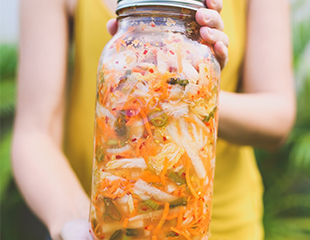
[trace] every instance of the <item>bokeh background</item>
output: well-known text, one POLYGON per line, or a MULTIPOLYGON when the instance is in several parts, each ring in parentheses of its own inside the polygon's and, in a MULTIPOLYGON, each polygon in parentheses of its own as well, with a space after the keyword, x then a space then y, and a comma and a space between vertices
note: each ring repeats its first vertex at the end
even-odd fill
MULTIPOLYGON (((310 240, 310 234, 310 0, 291 0, 292 21, 293 59, 298 109, 296 124, 284 146, 276 152, 267 152, 256 148, 257 161, 263 178, 265 188, 264 202, 265 206, 264 222, 266 234, 266 240, 310 240)), ((18 12, 19 0, 0 0, 0 104, 0 119, 1 123, 0 134, 0 181, 1 233, 0 240, 40 240, 45 239, 47 232, 45 228, 27 207, 19 193, 12 177, 10 161, 10 152, 15 105, 16 89, 16 74, 18 59, 18 12)))

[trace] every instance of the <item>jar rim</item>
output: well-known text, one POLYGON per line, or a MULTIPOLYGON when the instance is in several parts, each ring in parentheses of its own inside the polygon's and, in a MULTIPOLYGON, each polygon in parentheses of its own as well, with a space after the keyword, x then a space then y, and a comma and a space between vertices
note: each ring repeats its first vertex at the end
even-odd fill
POLYGON ((168 6, 173 7, 184 8, 197 11, 200 8, 206 7, 204 3, 204 0, 156 0, 158 1, 150 0, 118 0, 117 5, 116 13, 118 14, 119 10, 130 7, 149 6, 168 6))

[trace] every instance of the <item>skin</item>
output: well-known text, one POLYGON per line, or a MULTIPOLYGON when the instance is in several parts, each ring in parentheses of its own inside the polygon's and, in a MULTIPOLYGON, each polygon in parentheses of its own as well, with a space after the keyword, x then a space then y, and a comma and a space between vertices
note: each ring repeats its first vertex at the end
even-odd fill
MULTIPOLYGON (((76 0, 21 0, 21 8, 20 59, 19 67, 17 109, 14 130, 14 134, 12 154, 12 161, 15 178, 24 197, 29 206, 47 227, 53 239, 75 240, 86 239, 91 239, 88 223, 89 199, 85 193, 62 151, 62 138, 65 107, 66 77, 66 66, 69 41, 69 33, 68 19, 74 15, 76 0)), ((289 16, 289 1, 277 0, 272 1, 264 0, 250 0, 248 12, 248 32, 242 84, 243 93, 236 93, 220 92, 220 112, 219 133, 220 137, 233 143, 274 148, 283 142, 294 122, 295 108, 291 62, 289 16)), ((228 37, 222 32, 224 25, 219 14, 222 8, 221 0, 207 0, 208 9, 200 9, 196 15, 197 22, 202 26, 200 34, 208 43, 213 45, 216 56, 223 68, 228 60, 228 37)), ((117 25, 114 19, 106 24, 111 34, 116 33, 117 25)), ((109 8, 115 8, 115 1, 109 1, 105 0, 109 8)))

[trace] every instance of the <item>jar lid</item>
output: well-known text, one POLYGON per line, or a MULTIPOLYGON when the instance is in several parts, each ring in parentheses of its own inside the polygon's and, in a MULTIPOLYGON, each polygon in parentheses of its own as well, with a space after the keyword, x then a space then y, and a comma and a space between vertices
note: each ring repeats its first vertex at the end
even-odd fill
POLYGON ((204 5, 205 0, 156 0, 158 1, 150 0, 118 0, 118 4, 117 7, 116 12, 124 8, 130 7, 147 6, 152 6, 150 5, 157 6, 169 6, 176 7, 185 8, 193 10, 197 10, 200 8, 205 7, 205 3, 204 5))

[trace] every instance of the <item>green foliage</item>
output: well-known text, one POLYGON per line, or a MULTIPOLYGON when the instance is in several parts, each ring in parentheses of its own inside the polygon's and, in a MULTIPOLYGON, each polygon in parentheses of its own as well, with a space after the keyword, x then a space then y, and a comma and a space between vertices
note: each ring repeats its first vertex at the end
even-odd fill
POLYGON ((1 161, 0 170, 0 176, 1 180, 0 185, 0 201, 1 203, 6 196, 6 195, 11 179, 11 171, 10 154, 11 138, 12 140, 11 132, 7 132, 1 139, 0 146, 0 157, 1 161))
POLYGON ((11 78, 9 79, 13 78, 14 79, 16 75, 17 64, 18 58, 18 50, 15 44, 3 44, 1 45, 0 46, 0 56, 1 54, 0 63, 0 77, 1 81, 4 79, 11 78))
POLYGON ((297 112, 296 123, 285 145, 279 151, 272 153, 260 150, 256 150, 258 162, 263 178, 265 187, 264 204, 265 210, 264 221, 266 236, 266 240, 303 240, 310 239, 310 33, 309 29, 310 17, 310 1, 304 0, 292 0, 292 25, 293 33, 294 63, 294 70, 297 99, 297 112))

